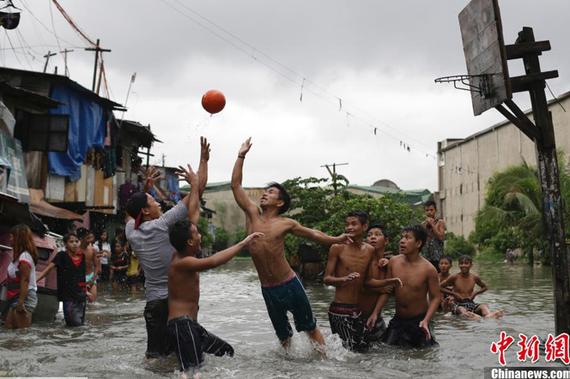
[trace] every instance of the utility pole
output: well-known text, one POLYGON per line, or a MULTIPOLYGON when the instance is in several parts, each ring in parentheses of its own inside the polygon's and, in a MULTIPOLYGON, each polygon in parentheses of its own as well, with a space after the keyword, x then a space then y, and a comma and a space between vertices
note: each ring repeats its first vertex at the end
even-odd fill
POLYGON ((95 57, 94 70, 93 77, 92 90, 94 93, 96 88, 97 70, 98 62, 99 58, 99 54, 100 54, 104 52, 111 52, 111 50, 109 49, 104 49, 100 47, 100 39, 97 39, 96 46, 93 48, 85 48, 86 51, 95 51, 95 57))
POLYGON ((57 55, 57 53, 51 53, 51 51, 48 51, 48 53, 42 57, 46 58, 45 64, 44 66, 43 73, 46 73, 50 57, 57 55))
POLYGON ((337 196, 337 195, 338 183, 337 185, 338 176, 336 172, 336 167, 339 166, 345 166, 349 164, 347 163, 334 163, 330 164, 326 164, 320 167, 325 167, 331 176, 333 184, 334 195, 337 196), (332 169, 331 171, 331 167, 332 165, 332 169))
POLYGON ((65 48, 63 51, 59 51, 64 55, 64 66, 65 64, 64 75, 67 77, 69 77, 69 73, 67 61, 67 57, 68 53, 72 52, 75 50, 65 48))
POLYGON ((162 154, 161 158, 162 162, 162 166, 164 169, 165 165, 165 161, 166 155, 164 154, 162 154))
POLYGON ((526 75, 516 80, 512 78, 514 90, 528 91, 530 95, 535 126, 533 130, 537 136, 535 140, 538 167, 542 196, 543 219, 546 227, 546 237, 549 242, 548 248, 552 262, 555 305, 555 328, 557 334, 570 333, 570 263, 566 245, 563 215, 563 205, 561 195, 559 173, 556 150, 555 137, 551 112, 549 111, 545 93, 545 79, 558 76, 557 71, 547 72, 541 72, 539 56, 543 50, 549 50, 549 43, 536 42, 532 28, 524 27, 519 33, 515 44, 507 47, 507 52, 511 51, 514 58, 522 58, 526 75))

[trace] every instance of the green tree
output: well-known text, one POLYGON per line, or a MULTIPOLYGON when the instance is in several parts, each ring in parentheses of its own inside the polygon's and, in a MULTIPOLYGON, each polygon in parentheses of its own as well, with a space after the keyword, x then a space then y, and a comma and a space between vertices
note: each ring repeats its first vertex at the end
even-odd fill
MULTIPOLYGON (((406 225, 419 222, 422 216, 422 210, 411 207, 400 195, 388 195, 377 198, 366 195, 359 195, 348 192, 346 186, 348 182, 345 178, 337 179, 337 197, 331 187, 330 179, 312 177, 303 179, 297 178, 286 181, 283 184, 290 194, 292 199, 292 206, 287 215, 308 227, 320 230, 330 235, 338 235, 344 232, 345 217, 350 211, 360 210, 365 211, 369 214, 371 223, 380 223, 385 226, 387 234, 391 238, 388 248, 393 250, 397 249, 398 238, 401 230, 406 225)), ((289 255, 297 253, 300 242, 306 242, 294 236, 288 235, 285 241, 286 253, 289 255)), ((322 253, 324 259, 327 250, 324 246, 314 246, 322 253)))
POLYGON ((453 233, 449 232, 446 233, 445 246, 445 255, 449 256, 452 258, 456 259, 463 255, 474 256, 476 252, 475 246, 470 242, 466 240, 463 236, 457 236, 453 233))
MULTIPOLYGON (((514 166, 496 174, 489 180, 485 204, 475 217, 475 230, 471 237, 472 241, 478 244, 480 248, 502 256, 507 249, 522 248, 532 263, 533 250, 545 251, 545 243, 542 215, 541 192, 536 170, 525 164, 519 166, 514 166)), ((543 263, 548 263, 549 257, 542 255, 543 263)))
POLYGON ((213 245, 212 247, 214 251, 220 251, 226 249, 228 246, 230 236, 226 230, 220 227, 218 227, 215 231, 213 245))

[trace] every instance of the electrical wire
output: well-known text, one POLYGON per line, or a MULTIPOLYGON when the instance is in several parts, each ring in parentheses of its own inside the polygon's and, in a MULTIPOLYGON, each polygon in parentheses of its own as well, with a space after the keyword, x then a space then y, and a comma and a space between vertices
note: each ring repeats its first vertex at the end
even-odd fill
POLYGON ((55 37, 57 43, 58 49, 58 51, 62 51, 61 45, 59 41, 59 39, 56 32, 53 14, 51 0, 47 0, 49 4, 49 9, 51 21, 52 26, 53 34, 55 37))
MULTIPOLYGON (((281 63, 229 31, 182 3, 178 0, 174 0, 182 7, 214 27, 220 31, 214 30, 195 18, 165 0, 159 0, 163 3, 180 14, 207 31, 235 48, 290 82, 312 93, 323 100, 332 99, 335 104, 340 103, 340 110, 342 110, 342 97, 332 94, 324 87, 307 78, 303 75, 281 63), (261 55, 274 64, 273 65, 263 61, 260 57, 261 55), (282 71, 286 71, 294 76, 293 77, 282 71), (229 36, 229 38, 221 34, 219 31, 229 36), (277 69, 274 65, 278 66, 282 69, 277 69), (311 86, 316 88, 311 90, 311 86)), ((386 128, 395 129, 385 121, 381 121, 364 117, 352 111, 346 111, 347 120, 351 117, 359 120, 363 126, 368 127, 375 135, 380 128, 384 134, 399 142, 406 151, 411 152, 411 146, 407 143, 401 142, 404 140, 414 140, 420 144, 424 144, 408 136, 401 138, 387 131, 386 128), (382 128, 372 124, 380 123, 386 127, 382 128)), ((420 153, 422 156, 436 158, 434 154, 425 151, 420 153)), ((358 109, 351 105, 350 109, 358 109)), ((302 102, 302 93, 300 98, 302 102)), ((414 148, 414 151, 419 149, 414 148)))
POLYGON ((22 63, 17 55, 14 47, 8 33, 6 29, 4 29, 4 31, 8 40, 15 57, 19 65, 22 66, 22 63))

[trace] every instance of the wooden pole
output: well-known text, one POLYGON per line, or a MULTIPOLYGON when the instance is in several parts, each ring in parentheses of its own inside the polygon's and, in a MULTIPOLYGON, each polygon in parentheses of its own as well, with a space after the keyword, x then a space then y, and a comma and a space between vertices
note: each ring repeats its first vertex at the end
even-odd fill
POLYGON ((48 51, 48 53, 42 57, 46 58, 45 64, 44 67, 43 72, 46 73, 50 57, 57 55, 57 53, 51 53, 51 51, 48 51))
POLYGON ((85 48, 86 51, 95 51, 95 56, 94 69, 92 86, 92 90, 94 93, 96 89, 97 73, 97 68, 98 64, 99 54, 105 52, 111 52, 111 50, 109 49, 104 49, 100 47, 100 39, 96 39, 96 46, 93 48, 85 48))
MULTIPOLYGON (((539 132, 539 137, 536 141, 536 150, 539 176, 542 194, 543 219, 546 231, 546 238, 549 242, 548 251, 553 271, 553 277, 555 308, 555 329, 557 334, 570 333, 570 268, 566 246, 563 213, 563 204, 561 196, 559 173, 552 116, 548 108, 545 92, 545 79, 533 81, 530 85, 529 90, 532 106, 534 122, 539 132)), ((539 74, 541 69, 537 52, 523 55, 524 66, 527 75, 539 74)), ((525 26, 517 38, 516 44, 535 43, 533 29, 525 26)))

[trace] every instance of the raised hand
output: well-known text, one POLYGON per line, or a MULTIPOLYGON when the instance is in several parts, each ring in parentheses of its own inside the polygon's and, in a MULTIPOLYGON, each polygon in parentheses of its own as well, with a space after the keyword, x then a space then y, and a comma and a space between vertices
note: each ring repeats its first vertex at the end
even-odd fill
POLYGON ((242 144, 238 153, 238 156, 243 157, 248 153, 252 145, 251 141, 251 137, 250 137, 243 143, 242 144))
POLYGON ((198 176, 193 170, 190 165, 191 164, 187 164, 187 169, 182 166, 178 166, 178 170, 175 171, 176 175, 177 175, 185 180, 189 184, 193 186, 198 184, 198 176))
POLYGON ((205 137, 200 137, 201 151, 200 160, 203 161, 207 162, 209 160, 210 156, 210 145, 205 137))
POLYGON ((152 166, 148 166, 144 171, 141 167, 140 173, 142 174, 144 183, 145 183, 145 192, 149 190, 155 185, 155 182, 160 180, 164 178, 161 174, 161 172, 156 167, 152 166))

